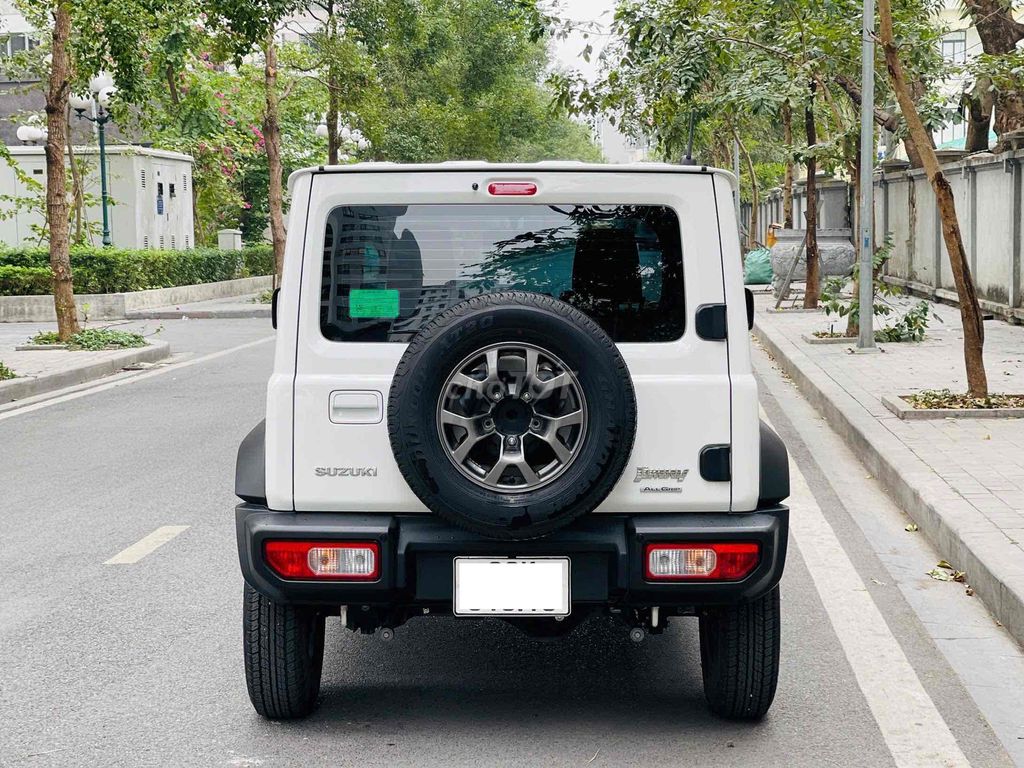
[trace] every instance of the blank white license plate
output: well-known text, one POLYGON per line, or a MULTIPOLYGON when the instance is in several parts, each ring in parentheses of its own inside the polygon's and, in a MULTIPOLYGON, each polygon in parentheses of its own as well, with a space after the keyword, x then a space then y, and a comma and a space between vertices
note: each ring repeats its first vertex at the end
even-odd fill
POLYGON ((532 558, 457 557, 454 561, 454 614, 462 616, 522 616, 527 615, 568 616, 570 612, 570 560, 565 557, 532 558))

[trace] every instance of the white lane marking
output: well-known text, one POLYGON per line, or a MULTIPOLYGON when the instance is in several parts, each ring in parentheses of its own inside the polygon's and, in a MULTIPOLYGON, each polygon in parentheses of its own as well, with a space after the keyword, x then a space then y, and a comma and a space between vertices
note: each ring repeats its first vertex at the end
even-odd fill
POLYGON ((123 565, 136 563, 189 528, 188 524, 180 526, 164 526, 157 529, 137 542, 126 548, 105 562, 104 565, 123 565))
POLYGON ((274 340, 277 336, 269 336, 230 348, 136 375, 129 378, 124 378, 99 384, 90 388, 72 392, 40 402, 0 413, 0 421, 13 417, 36 411, 54 405, 141 381, 154 377, 182 370, 182 369, 206 362, 274 340))
MULTIPOLYGON (((790 458, 791 492, 789 501, 791 530, 836 634, 868 704, 897 766, 908 768, 961 767, 970 765, 924 687, 821 510, 796 464, 790 458)), ((768 420, 762 409, 762 419, 768 420)))

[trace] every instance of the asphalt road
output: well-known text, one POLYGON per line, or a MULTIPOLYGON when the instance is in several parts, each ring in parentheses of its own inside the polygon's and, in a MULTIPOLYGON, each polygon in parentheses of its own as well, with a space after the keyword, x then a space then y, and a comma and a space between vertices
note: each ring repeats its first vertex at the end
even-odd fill
POLYGON ((906 521, 789 385, 759 357, 766 413, 787 441, 800 473, 794 489, 794 530, 783 588, 782 674, 775 706, 763 723, 742 726, 714 719, 703 707, 695 621, 678 619, 665 634, 634 645, 620 626, 595 620, 560 642, 535 642, 500 623, 434 618, 412 620, 390 643, 344 631, 330 619, 321 706, 309 720, 270 724, 254 714, 246 696, 241 657, 241 583, 234 546, 232 478, 236 445, 261 415, 272 351, 265 320, 167 322, 164 332, 179 354, 175 365, 0 414, 0 765, 321 766, 487 765, 676 766, 907 766, 1024 764, 1024 663, 1020 650, 960 585, 935 582, 923 574, 937 559, 921 535, 904 532, 906 521), (106 565, 113 556, 164 526, 188 526, 162 546, 130 564, 106 565))

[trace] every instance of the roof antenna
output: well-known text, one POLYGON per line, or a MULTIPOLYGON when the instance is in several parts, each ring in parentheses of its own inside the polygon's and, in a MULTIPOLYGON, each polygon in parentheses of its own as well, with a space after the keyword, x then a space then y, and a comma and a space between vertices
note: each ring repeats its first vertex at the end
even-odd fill
POLYGON ((686 154, 681 163, 684 166, 695 166, 696 162, 693 158, 693 149, 695 126, 695 113, 691 109, 688 141, 686 154))

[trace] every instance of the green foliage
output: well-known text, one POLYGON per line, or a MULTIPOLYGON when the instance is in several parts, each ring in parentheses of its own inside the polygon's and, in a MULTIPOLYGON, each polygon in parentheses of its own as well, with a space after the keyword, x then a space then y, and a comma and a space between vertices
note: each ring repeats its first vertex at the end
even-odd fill
MULTIPOLYGON (((928 301, 921 301, 882 328, 875 331, 875 341, 880 342, 915 342, 923 340, 932 314, 928 301)), ((841 318, 848 317, 855 326, 859 321, 860 307, 859 296, 844 296, 843 292, 851 278, 855 281, 859 279, 860 265, 855 263, 848 277, 832 277, 825 281, 820 297, 826 316, 836 315, 841 318)), ((903 289, 881 280, 881 270, 892 254, 893 244, 891 235, 887 234, 884 243, 875 253, 873 259, 873 295, 882 299, 872 305, 872 314, 876 317, 888 317, 894 314, 896 307, 886 299, 903 295, 903 289)))
POLYGON ((930 306, 927 301, 921 301, 893 323, 876 332, 875 337, 878 342, 917 342, 923 340, 926 332, 931 314, 930 306))
POLYGON ((44 295, 50 293, 52 289, 52 272, 49 266, 44 267, 36 266, 17 266, 0 263, 0 296, 21 295, 44 295))
MULTIPOLYGON (((175 18, 182 18, 182 5, 167 0, 72 0, 62 0, 70 12, 72 33, 69 46, 74 81, 70 84, 74 92, 85 92, 90 78, 101 70, 110 72, 116 80, 118 109, 127 109, 128 105, 142 103, 147 93, 147 56, 139 53, 146 51, 149 31, 166 26, 175 18)), ((37 30, 46 30, 52 26, 52 17, 59 0, 15 0, 15 5, 37 30)))
POLYGON ((376 107, 366 113, 362 128, 373 143, 377 159, 411 162, 428 162, 455 159, 485 159, 495 161, 513 161, 552 158, 597 160, 600 156, 584 127, 570 121, 564 109, 551 110, 552 95, 539 84, 547 63, 546 48, 537 38, 537 20, 530 11, 534 4, 515 0, 424 0, 417 4, 387 0, 368 3, 355 22, 382 86, 376 107))
MULTIPOLYGON (((852 167, 857 143, 849 139, 859 123, 857 110, 838 84, 843 77, 854 83, 860 80, 861 2, 855 0, 619 0, 612 28, 612 40, 603 52, 603 76, 594 84, 576 72, 558 73, 549 79, 563 108, 585 114, 611 113, 628 134, 652 139, 663 157, 677 161, 687 144, 690 115, 697 117, 696 155, 701 161, 731 168, 732 138, 737 134, 752 157, 759 183, 776 183, 779 163, 791 156, 803 161, 812 155, 825 170, 852 167), (803 117, 805 107, 813 105, 819 137, 813 146, 806 146, 803 117), (780 116, 784 105, 793 111, 794 147, 783 146, 780 116)), ((936 22, 937 0, 897 0, 895 14, 901 50, 911 77, 920 87, 919 101, 926 104, 938 92, 946 72, 937 43, 942 31, 936 22)), ((876 81, 880 104, 891 100, 883 62, 879 56, 876 81)))
MULTIPOLYGON (((79 293, 113 293, 179 286, 273 274, 272 252, 269 246, 251 246, 239 251, 222 251, 215 249, 196 249, 184 251, 134 250, 107 248, 71 248, 71 259, 76 288, 79 293)), ((0 250, 0 295, 41 295, 51 291, 52 275, 50 271, 48 250, 43 248, 0 250)))
POLYGON ((12 379, 17 377, 14 371, 8 367, 0 360, 0 381, 12 379))
MULTIPOLYGON (((94 351, 143 347, 148 345, 145 337, 138 333, 122 331, 107 328, 103 329, 86 328, 71 336, 67 342, 68 349, 79 351, 94 351)), ((52 331, 38 333, 30 339, 30 343, 40 345, 53 345, 61 343, 57 333, 52 331)))
MULTIPOLYGON (((545 19, 532 0, 363 0, 358 3, 313 2, 305 9, 318 23, 303 25, 308 32, 301 41, 277 44, 282 158, 285 175, 296 169, 325 162, 327 141, 315 134, 333 92, 342 122, 362 132, 372 143, 369 151, 344 150, 343 163, 361 159, 422 162, 464 158, 514 162, 561 158, 599 161, 601 157, 588 128, 551 107, 552 93, 541 83, 548 56, 538 34, 545 19)), ((247 240, 260 239, 268 224, 268 172, 263 137, 264 77, 262 57, 256 50, 273 20, 292 2, 221 0, 207 4, 186 0, 178 17, 151 31, 148 109, 128 116, 157 147, 186 152, 194 157, 197 244, 214 245, 218 228, 240 228, 247 240), (200 10, 207 14, 204 23, 195 22, 200 10)))

